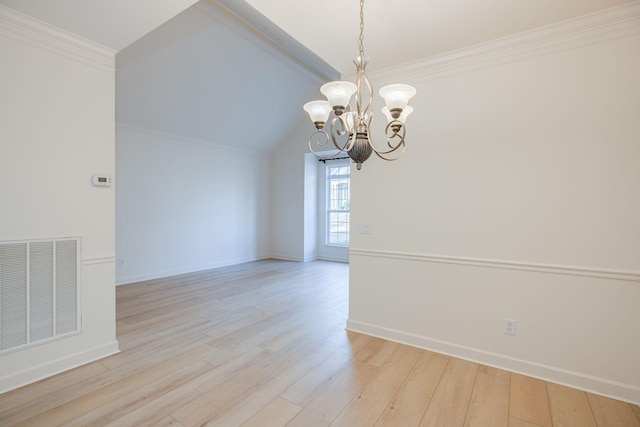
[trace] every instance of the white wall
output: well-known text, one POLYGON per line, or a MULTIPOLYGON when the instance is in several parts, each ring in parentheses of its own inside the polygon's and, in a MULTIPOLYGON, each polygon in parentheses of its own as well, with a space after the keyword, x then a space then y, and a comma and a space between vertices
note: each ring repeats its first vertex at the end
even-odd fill
POLYGON ((324 237, 319 224, 322 220, 320 209, 324 209, 322 200, 325 195, 321 193, 323 186, 323 166, 314 155, 309 152, 308 143, 309 137, 316 129, 308 118, 298 125, 284 142, 274 151, 271 161, 272 176, 271 187, 272 198, 271 207, 271 256, 275 258, 304 262, 319 259, 339 261, 348 261, 348 250, 339 247, 337 251, 327 250, 324 244, 324 237))
POLYGON ((304 158, 305 163, 304 167, 305 171, 304 182, 304 262, 315 260, 318 258, 318 245, 319 237, 317 224, 320 216, 318 210, 318 168, 319 170, 318 159, 311 153, 307 153, 304 158))
POLYGON ((239 20, 205 2, 199 2, 117 54, 116 97, 116 122, 121 124, 210 143, 269 155, 307 115, 301 107, 319 88, 319 79, 290 55, 283 52, 239 20))
MULTIPOLYGON (((117 255, 126 264, 118 267, 117 283, 122 283, 239 263, 271 256, 304 260, 304 179, 299 180, 299 210, 284 212, 285 230, 271 231, 272 204, 277 203, 277 211, 296 197, 284 192, 277 201, 271 198, 271 156, 279 144, 305 116, 301 106, 320 85, 319 79, 302 64, 300 58, 295 59, 218 6, 200 2, 117 54, 116 98, 118 191, 117 196, 117 255), (271 238, 288 240, 296 220, 301 226, 294 231, 295 249, 271 245, 271 238), (294 221, 288 221, 290 215, 298 215, 294 221)), ((304 150, 298 150, 301 163, 278 171, 273 180, 286 186, 296 185, 290 177, 304 175, 304 150)), ((307 242, 315 237, 308 233, 307 242)))
POLYGON ((306 143, 309 134, 308 129, 313 126, 310 121, 300 123, 289 136, 273 153, 271 159, 271 168, 272 172, 271 187, 272 196, 271 205, 271 257, 295 261, 305 261, 305 155, 308 151, 306 143))
POLYGON ((378 87, 394 80, 416 85, 419 93, 413 102, 415 111, 408 121, 408 148, 404 159, 388 164, 372 157, 352 178, 352 230, 364 221, 371 225, 372 235, 352 233, 349 328, 640 403, 640 342, 637 338, 640 321, 640 166, 640 35, 636 35, 610 40, 608 35, 587 46, 561 48, 519 56, 519 60, 437 77, 399 70, 373 82, 378 87), (517 320, 517 336, 503 335, 502 322, 505 317, 517 320))
POLYGON ((252 153, 124 127, 117 127, 116 161, 119 186, 117 193, 117 254, 126 264, 118 267, 117 282, 124 283, 235 264, 267 257, 269 253, 270 170, 268 157, 252 153))
POLYGON ((98 188, 91 185, 91 174, 101 173, 114 174, 114 53, 110 51, 3 8, 0 12, 0 97, 0 241, 78 236, 82 236, 82 333, 27 349, 0 355, 0 392, 19 386, 116 352, 119 347, 115 338, 114 246, 114 188, 98 188))

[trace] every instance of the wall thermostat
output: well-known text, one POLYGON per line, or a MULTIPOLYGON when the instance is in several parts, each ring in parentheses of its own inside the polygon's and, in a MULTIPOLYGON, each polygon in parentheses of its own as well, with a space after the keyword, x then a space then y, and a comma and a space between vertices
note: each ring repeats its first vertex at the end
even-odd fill
POLYGON ((95 186, 110 187, 112 184, 112 177, 108 175, 93 175, 92 178, 92 184, 95 186))

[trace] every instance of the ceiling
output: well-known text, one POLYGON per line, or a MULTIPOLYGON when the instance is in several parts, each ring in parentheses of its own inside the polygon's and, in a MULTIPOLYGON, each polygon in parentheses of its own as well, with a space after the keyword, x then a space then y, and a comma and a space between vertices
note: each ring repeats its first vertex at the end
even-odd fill
MULTIPOLYGON (((395 0, 365 0, 365 54, 371 58, 369 69, 379 69, 420 59, 543 26, 626 3, 638 3, 638 0, 395 0)), ((218 3, 240 15, 271 39, 283 44, 296 40, 344 75, 352 75, 355 70, 351 60, 356 56, 359 25, 359 0, 327 0, 308 2, 297 0, 204 0, 218 3), (256 15, 260 16, 263 23, 256 25, 256 15)), ((195 3, 195 0, 0 0, 4 5, 119 51, 195 3)))
MULTIPOLYGON (((365 0, 365 55, 371 58, 369 69, 380 69, 417 60, 547 25, 604 9, 638 1, 619 0, 402 0, 365 0)), ((245 0, 254 8, 344 75, 353 75, 355 70, 352 60, 357 54, 357 43, 359 28, 359 0, 326 0, 303 3, 299 0, 245 0)))
POLYGON ((119 51, 197 2, 197 0, 174 0, 168 1, 146 0, 0 0, 0 4, 3 4, 13 9, 113 49, 119 51))
POLYGON ((217 145, 267 155, 285 140, 290 130, 303 123, 309 127, 309 133, 315 130, 302 108, 303 104, 314 96, 321 82, 318 78, 306 72, 270 45, 239 27, 219 9, 200 4, 186 10, 116 54, 116 123, 122 126, 136 128, 195 141, 204 141, 217 145))
MULTIPOLYGON (((312 2, 296 0, 203 0, 193 8, 195 0, 0 0, 4 5, 118 51, 117 57, 116 116, 118 123, 259 153, 269 153, 288 137, 282 130, 292 129, 304 122, 311 133, 312 127, 301 108, 302 103, 319 96, 320 82, 339 78, 336 70, 347 77, 354 74, 353 58, 357 53, 359 22, 359 0, 325 0, 312 2), (288 61, 282 61, 282 53, 303 68, 299 70, 288 61), (298 72, 304 68, 312 69, 314 73, 298 72)), ((365 0, 365 54, 371 58, 370 71, 414 61, 628 3, 639 4, 639 0, 395 0, 365 0)))

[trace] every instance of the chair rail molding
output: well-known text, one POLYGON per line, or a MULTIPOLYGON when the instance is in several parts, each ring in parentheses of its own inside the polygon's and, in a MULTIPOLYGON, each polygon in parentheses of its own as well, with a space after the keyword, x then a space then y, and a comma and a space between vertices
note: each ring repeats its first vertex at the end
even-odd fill
POLYGON ((551 274, 557 274, 592 277, 634 282, 640 284, 640 272, 636 271, 619 270, 577 266, 561 265, 516 261, 450 256, 437 254, 426 254, 403 252, 374 250, 350 248, 350 256, 372 257, 434 263, 456 264, 479 267, 517 270, 528 271, 551 274))

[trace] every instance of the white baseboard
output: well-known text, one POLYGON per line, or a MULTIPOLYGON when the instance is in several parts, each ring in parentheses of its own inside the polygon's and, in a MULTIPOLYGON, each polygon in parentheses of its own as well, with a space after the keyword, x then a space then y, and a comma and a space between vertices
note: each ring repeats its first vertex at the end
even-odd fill
POLYGON ((346 258, 342 257, 321 256, 320 256, 317 259, 319 260, 335 262, 349 263, 349 257, 347 256, 346 258))
POLYGON ((117 339, 112 342, 99 346, 59 359, 31 367, 27 369, 13 373, 4 377, 0 378, 0 393, 6 392, 60 373, 114 354, 119 353, 119 345, 117 339))
POLYGON ((512 357, 418 335, 349 319, 347 323, 347 330, 360 333, 411 346, 502 369, 551 382, 638 405, 640 404, 640 388, 627 384, 585 374, 512 357))
POLYGON ((305 259, 301 257, 287 255, 279 254, 273 254, 268 258, 286 261, 301 262, 305 262, 305 259))
POLYGON ((223 261, 204 265, 194 266, 176 269, 158 271, 139 275, 135 275, 120 277, 116 277, 116 286, 132 283, 149 280, 169 277, 183 274, 192 273, 218 268, 240 264, 250 262, 262 260, 270 258, 271 257, 265 255, 256 257, 244 258, 223 261))

